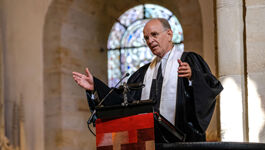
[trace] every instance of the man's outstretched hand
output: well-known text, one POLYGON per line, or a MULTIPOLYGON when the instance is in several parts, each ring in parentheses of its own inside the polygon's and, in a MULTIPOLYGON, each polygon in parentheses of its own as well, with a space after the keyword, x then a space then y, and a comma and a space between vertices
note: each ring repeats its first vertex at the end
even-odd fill
POLYGON ((178 77, 185 77, 189 79, 189 81, 192 75, 192 72, 190 67, 188 63, 184 62, 182 62, 179 58, 178 61, 179 65, 178 72, 178 77))
POLYGON ((76 82, 78 85, 87 90, 93 91, 94 89, 94 83, 92 74, 89 71, 87 67, 85 70, 86 71, 86 75, 76 72, 72 72, 73 76, 73 78, 76 82))

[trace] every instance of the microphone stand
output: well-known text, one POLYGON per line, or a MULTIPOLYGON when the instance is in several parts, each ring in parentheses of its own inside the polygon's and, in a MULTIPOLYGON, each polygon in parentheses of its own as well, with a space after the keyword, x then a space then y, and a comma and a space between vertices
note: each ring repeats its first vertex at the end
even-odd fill
POLYGON ((123 101, 122 106, 128 106, 128 100, 127 93, 129 90, 128 84, 124 82, 123 85, 123 90, 124 88, 123 92, 123 96, 124 102, 123 101))
MULTIPOLYGON (((120 82, 130 75, 129 73, 126 73, 119 81, 114 87, 114 88, 111 89, 100 102, 98 105, 99 107, 106 99, 114 90, 120 82)), ((89 118, 87 122, 88 126, 91 122, 91 121, 93 118, 96 112, 96 109, 94 109, 94 110, 89 118)))

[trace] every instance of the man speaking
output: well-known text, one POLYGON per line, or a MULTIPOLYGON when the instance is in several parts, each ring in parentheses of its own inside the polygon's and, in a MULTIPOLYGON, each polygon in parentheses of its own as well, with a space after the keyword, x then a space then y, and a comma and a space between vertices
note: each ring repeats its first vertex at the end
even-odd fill
MULTIPOLYGON (((145 41, 152 52, 156 56, 151 63, 145 65, 136 71, 128 80, 128 84, 133 83, 142 83, 146 86, 142 89, 136 90, 128 92, 129 101, 151 99, 155 101, 155 110, 164 116, 169 121, 184 133, 186 134, 186 141, 205 141, 206 139, 205 132, 210 122, 215 106, 216 100, 216 96, 221 92, 223 88, 221 84, 212 74, 206 62, 202 58, 202 57, 192 52, 184 52, 172 43, 173 32, 167 20, 159 18, 148 21, 145 26, 143 32, 145 41)), ((102 82, 93 76, 86 67, 86 75, 77 72, 73 72, 73 77, 79 86, 83 87, 86 91, 89 103, 90 109, 94 110, 96 105, 100 102, 94 100, 94 92, 101 100, 111 90, 102 82)), ((114 91, 106 99, 102 105, 113 105, 122 103, 122 97, 114 91)))

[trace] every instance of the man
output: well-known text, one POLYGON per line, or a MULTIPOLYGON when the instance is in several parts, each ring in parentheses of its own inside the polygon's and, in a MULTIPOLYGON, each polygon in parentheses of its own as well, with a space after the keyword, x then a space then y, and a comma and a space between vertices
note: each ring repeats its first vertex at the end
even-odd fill
MULTIPOLYGON (((168 120, 183 132, 186 134, 186 141, 205 141, 205 132, 211 119, 215 105, 215 97, 221 92, 223 88, 220 82, 214 77, 205 61, 198 55, 191 52, 187 53, 174 46, 172 42, 173 33, 169 24, 166 19, 151 19, 145 26, 143 32, 145 41, 153 54, 157 56, 151 63, 145 65, 138 70, 128 79, 128 83, 137 83, 141 82, 145 84, 145 88, 138 90, 129 92, 129 101, 137 100, 152 99, 156 101, 155 110, 159 112, 168 120)), ((111 90, 106 85, 92 75, 86 67, 87 76, 73 71, 73 77, 77 84, 87 90, 87 96, 89 100, 89 105, 91 110, 95 109, 95 107, 99 102, 93 100, 92 92, 96 92, 100 100, 111 90)), ((105 105, 121 104, 122 99, 118 92, 114 92, 102 103, 105 105)))

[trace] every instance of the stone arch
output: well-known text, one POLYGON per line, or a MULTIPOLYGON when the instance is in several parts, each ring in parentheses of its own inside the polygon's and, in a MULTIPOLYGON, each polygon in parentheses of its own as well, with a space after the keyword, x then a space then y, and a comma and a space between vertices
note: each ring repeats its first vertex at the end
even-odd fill
MULTIPOLYGON (((86 121, 88 117, 88 113, 85 92, 76 86, 72 78, 71 72, 74 71, 84 72, 84 68, 87 66, 94 75, 106 82, 107 78, 107 55, 106 48, 108 35, 115 20, 124 12, 130 8, 142 3, 138 1, 123 0, 111 1, 101 1, 71 0, 66 1, 58 0, 53 0, 50 4, 45 19, 43 38, 44 72, 44 90, 45 134, 45 141, 46 149, 53 150, 62 149, 65 147, 71 147, 74 149, 87 149, 87 147, 95 148, 95 139, 88 131, 86 125, 86 121)), ((183 27, 185 50, 192 50, 202 55, 202 28, 199 3, 195 1, 180 0, 168 1, 144 0, 143 3, 150 3, 157 4, 167 8, 177 16, 183 27)))

